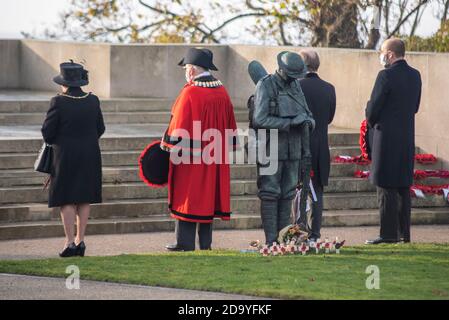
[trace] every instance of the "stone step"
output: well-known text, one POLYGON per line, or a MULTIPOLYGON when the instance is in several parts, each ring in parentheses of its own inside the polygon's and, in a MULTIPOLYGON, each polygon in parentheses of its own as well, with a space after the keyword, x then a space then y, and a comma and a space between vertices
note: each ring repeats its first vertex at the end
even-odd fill
MULTIPOLYGON (((168 123, 170 119, 170 113, 167 111, 149 111, 145 112, 139 111, 134 112, 103 112, 104 119, 106 126, 109 124, 121 124, 144 123, 168 123)), ((3 126, 28 125, 38 125, 42 124, 45 118, 45 113, 0 113, 0 125, 3 126)), ((239 122, 248 120, 248 112, 245 110, 235 110, 235 119, 239 122)))
MULTIPOLYGON (((172 106, 173 100, 153 98, 149 99, 143 98, 116 98, 102 99, 100 98, 102 112, 134 112, 157 111, 170 111, 172 106)), ((50 95, 47 99, 21 99, 19 98, 6 100, 4 99, 0 99, 0 113, 41 113, 45 114, 49 108, 50 95)))
MULTIPOLYGON (((103 196, 104 200, 137 199, 158 199, 167 197, 167 188, 150 188, 142 182, 119 183, 113 184, 103 184, 103 196)), ((0 204, 10 204, 23 203, 42 202, 47 201, 48 192, 42 190, 41 186, 23 186, 21 187, 14 187, 0 188, 0 204)), ((364 192, 375 191, 375 187, 366 179, 339 177, 341 178, 330 178, 329 185, 325 188, 325 192, 331 193, 350 192, 364 192)), ((231 195, 257 195, 257 186, 255 180, 251 180, 231 179, 231 195)))
MULTIPOLYGON (((166 213, 168 211, 166 198, 148 199, 143 199, 108 200, 100 204, 92 205, 91 215, 93 219, 106 218, 124 218, 143 217, 166 213)), ((45 203, 22 203, 20 204, 6 204, 0 205, 0 221, 5 222, 17 222, 28 221, 51 220, 59 217, 58 208, 49 209, 45 203)), ((344 211, 358 209, 374 209, 378 208, 376 194, 372 192, 359 193, 326 193, 324 196, 324 210, 339 210, 344 211)), ((232 212, 240 214, 250 214, 259 212, 260 208, 260 200, 254 195, 231 196, 231 208, 232 212)), ((428 196, 424 199, 412 198, 412 206, 415 208, 432 208, 436 207, 445 208, 449 207, 442 196, 428 196)))
MULTIPOLYGON (((150 217, 128 218, 118 218, 90 219, 88 226, 86 231, 87 235, 102 234, 115 234, 149 232, 174 231, 174 220, 167 216, 158 214, 150 217)), ((34 221, 10 223, 0 223, 0 240, 53 237, 64 237, 63 228, 60 221, 57 220, 47 221, 34 221)), ((379 225, 379 214, 377 210, 355 210, 339 211, 331 210, 323 212, 323 227, 367 226, 379 225)), ((412 225, 425 224, 449 224, 449 208, 435 208, 425 209, 412 209, 412 216, 411 214, 412 225)), ((254 229, 263 227, 259 214, 251 214, 245 215, 233 214, 231 221, 223 221, 216 219, 214 222, 214 229, 254 229)))
MULTIPOLYGON (((33 168, 38 153, 2 153, 0 156, 0 169, 16 169, 33 168)), ((104 166, 138 165, 138 158, 142 151, 106 151, 102 153, 102 162, 104 166)))
MULTIPOLYGON (((330 175, 335 177, 344 176, 349 177, 353 177, 356 170, 362 170, 360 171, 370 170, 370 165, 359 165, 351 163, 341 163, 331 162, 331 168, 330 175)), ((432 164, 421 164, 415 161, 414 166, 415 170, 437 170, 442 169, 442 165, 441 161, 437 161, 436 163, 432 164)))
MULTIPOLYGON (((141 182, 134 182, 136 183, 114 184, 103 184, 103 201, 114 200, 154 199, 167 198, 167 188, 152 188, 141 182)), ((48 198, 48 191, 43 191, 41 187, 31 186, 26 186, 24 187, 0 188, 0 204, 20 204, 40 202, 46 202, 48 198)), ((252 195, 257 195, 257 188, 255 180, 231 180, 231 195, 235 196, 252 195)))
MULTIPOLYGON (((32 169, 27 168, 25 169, 6 169, 0 170, 0 188, 19 186, 40 186, 45 176, 42 173, 36 172, 32 169)), ((103 183, 118 183, 141 182, 137 165, 131 166, 103 166, 103 183)), ((359 166, 352 164, 331 163, 330 178, 335 178, 344 177, 349 178, 353 177, 355 170, 369 170, 369 166, 359 166)), ((233 164, 231 167, 231 179, 251 179, 255 180, 257 176, 256 166, 249 164, 233 164)), ((430 178, 419 180, 414 182, 418 184, 429 185, 439 185, 449 183, 449 179, 430 178)), ((437 164, 433 165, 425 165, 415 164, 415 168, 430 169, 436 168, 437 164)))
MULTIPOLYGON (((0 170, 5 169, 20 169, 33 168, 35 160, 36 160, 38 151, 34 152, 14 153, 0 153, 0 170)), ((124 166, 137 165, 137 160, 143 149, 137 150, 130 148, 131 151, 126 150, 114 151, 102 151, 103 166, 124 166)), ((359 148, 356 146, 339 146, 337 147, 331 147, 331 156, 339 154, 350 154, 355 155, 359 153, 359 148)), ((151 143, 151 138, 148 138, 147 142, 151 143)), ((120 148, 118 145, 116 149, 120 148)), ((152 138, 156 140, 156 137, 152 138)))
MULTIPOLYGON (((158 111, 170 111, 174 100, 161 98, 100 98, 100 104, 103 112, 135 112, 158 111)), ((7 99, 4 97, 0 97, 0 113, 44 113, 48 112, 51 95, 50 93, 47 98, 39 98, 27 97, 29 98, 12 97, 7 99)), ((242 105, 236 104, 233 109, 237 110, 246 111, 247 109, 246 105, 242 105)))
MULTIPOLYGON (((377 197, 376 192, 343 192, 339 193, 325 193, 323 207, 327 210, 337 210, 360 209, 369 209, 378 208, 377 197)), ((427 207, 447 207, 448 203, 439 195, 427 195, 424 199, 418 198, 412 198, 412 207, 420 208, 427 207)))
MULTIPOLYGON (((167 188, 151 188, 142 182, 103 184, 103 200, 140 199, 158 199, 167 197, 167 188)), ((14 187, 0 188, 0 204, 14 204, 40 202, 45 202, 48 198, 48 192, 42 190, 42 186, 23 186, 21 187, 14 187)), ((329 185, 325 188, 325 192, 329 193, 354 192, 364 192, 375 191, 375 187, 366 179, 339 177, 341 178, 330 178, 329 185)), ((240 195, 257 195, 257 189, 256 180, 251 180, 231 179, 231 195, 239 196, 240 195)))
MULTIPOLYGON (((36 172, 28 167, 24 169, 6 169, 0 170, 0 187, 26 186, 37 185, 41 185, 44 178, 43 174, 36 172)), ((141 182, 139 175, 137 165, 131 165, 129 166, 103 166, 103 183, 109 183, 141 182)), ((353 164, 339 163, 331 163, 330 177, 353 177, 355 170, 369 170, 369 166, 361 166, 353 164)), ((231 178, 236 179, 257 179, 257 174, 256 166, 251 164, 233 164, 231 167, 231 178)), ((444 184, 449 183, 448 179, 429 178, 415 182, 418 183, 428 185, 444 184)), ((440 169, 441 163, 430 165, 422 165, 415 162, 415 168, 423 170, 427 169, 431 170, 440 169)))
MULTIPOLYGON (((108 136, 100 138, 100 146, 103 151, 115 151, 138 150, 142 150, 152 141, 161 139, 165 127, 156 124, 155 127, 158 127, 160 131, 156 133, 155 130, 151 130, 151 123, 148 127, 148 134, 143 134, 139 136, 108 136)), ((4 138, 0 139, 0 153, 20 153, 35 152, 39 151, 44 141, 40 137, 39 128, 35 128, 39 137, 40 138, 4 138)), ((329 136, 329 141, 330 145, 335 147, 348 146, 352 148, 358 146, 356 141, 358 138, 356 134, 347 134, 331 133, 329 136)), ((141 131, 145 132, 145 127, 141 131)))
MULTIPOLYGON (((174 231, 175 220, 165 215, 161 215, 151 217, 127 219, 90 219, 86 231, 86 235, 103 234, 120 234, 129 233, 152 232, 174 231)), ((43 221, 41 222, 30 222, 10 224, 0 224, 0 240, 4 240, 51 237, 60 237, 65 236, 60 221, 43 221)), ((214 229, 255 229, 261 227, 261 218, 257 215, 234 215, 230 221, 223 221, 216 219, 214 222, 214 229)))
MULTIPOLYGON (((344 214, 339 210, 332 210, 324 211, 323 216, 322 225, 326 227, 344 227, 367 226, 374 226, 379 225, 380 221, 379 211, 376 209, 367 209, 363 210, 345 210, 344 214)), ((437 224, 449 224, 449 208, 413 208, 412 210, 411 219, 412 225, 437 224)))
MULTIPOLYGON (((370 183, 368 179, 364 178, 344 177, 337 177, 331 176, 329 179, 329 185, 324 187, 324 192, 330 193, 361 192, 372 192, 376 191, 376 187, 370 183)), ((436 185, 449 184, 449 178, 447 179, 431 177, 415 181, 414 183, 424 185, 436 185)))
MULTIPOLYGON (((135 218, 152 216, 168 213, 167 198, 161 198, 159 199, 141 199, 119 200, 113 200, 105 201, 100 204, 93 204, 91 207, 91 218, 95 219, 116 218, 135 218)), ((48 208, 47 203, 31 203, 25 204, 0 205, 0 222, 13 222, 36 221, 54 220, 59 218, 59 212, 58 208, 48 208)), ((233 213, 240 214, 252 214, 259 211, 259 201, 257 197, 253 196, 231 196, 231 209, 233 213)))
MULTIPOLYGON (((131 136, 127 137, 105 137, 100 139, 100 146, 102 151, 119 151, 142 150, 150 143, 156 140, 160 140, 162 134, 157 134, 152 133, 145 136, 141 136, 135 137, 131 136)), ((13 138, 9 139, 0 139, 0 155, 4 153, 25 153, 38 152, 42 146, 43 142, 42 138, 26 138, 16 139, 13 138)))
MULTIPOLYGON (((5 170, 0 170, 0 188, 8 187, 29 186, 41 186, 45 176, 44 174, 37 172, 32 169, 10 169, 5 170)), ((139 175, 139 170, 137 166, 126 166, 106 167, 103 167, 103 183, 115 184, 120 183, 141 182, 139 175)), ((257 179, 257 174, 255 165, 231 165, 231 179, 257 179)))

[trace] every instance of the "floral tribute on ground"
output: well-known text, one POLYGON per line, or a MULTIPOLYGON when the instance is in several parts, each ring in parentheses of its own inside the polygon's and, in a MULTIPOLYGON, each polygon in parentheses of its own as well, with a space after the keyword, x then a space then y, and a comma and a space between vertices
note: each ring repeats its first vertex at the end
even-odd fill
POLYGON ((308 233, 300 229, 300 227, 296 224, 288 226, 279 232, 278 242, 274 242, 270 245, 262 245, 259 240, 251 241, 249 250, 245 252, 250 252, 259 253, 263 256, 272 256, 295 255, 318 254, 340 254, 340 249, 345 245, 345 240, 340 241, 337 236, 332 242, 326 237, 323 242, 320 238, 315 241, 310 241, 308 238, 308 233))

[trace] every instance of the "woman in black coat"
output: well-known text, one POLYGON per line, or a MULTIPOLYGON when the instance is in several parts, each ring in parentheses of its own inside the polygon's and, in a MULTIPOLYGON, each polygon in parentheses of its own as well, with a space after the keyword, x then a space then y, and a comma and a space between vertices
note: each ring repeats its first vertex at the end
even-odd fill
POLYGON ((63 257, 78 255, 83 256, 85 251, 84 236, 90 211, 90 204, 102 202, 102 169, 99 139, 105 131, 105 127, 98 97, 90 93, 83 92, 80 87, 88 84, 87 72, 81 65, 71 62, 61 64, 61 74, 53 79, 62 86, 62 92, 51 99, 50 106, 41 130, 45 142, 53 147, 53 162, 52 171, 50 176, 49 199, 48 203, 49 207, 60 207, 66 238, 65 248, 59 255, 63 257), (75 240, 74 233, 75 217, 77 225, 77 234, 75 240))

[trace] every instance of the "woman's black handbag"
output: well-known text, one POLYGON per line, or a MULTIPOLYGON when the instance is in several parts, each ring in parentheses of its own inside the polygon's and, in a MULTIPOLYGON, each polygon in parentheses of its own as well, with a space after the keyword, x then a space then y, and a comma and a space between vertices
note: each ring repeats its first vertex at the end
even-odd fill
POLYGON ((44 143, 39 153, 34 166, 35 171, 36 171, 49 174, 51 173, 53 158, 53 151, 52 146, 45 143, 44 143))

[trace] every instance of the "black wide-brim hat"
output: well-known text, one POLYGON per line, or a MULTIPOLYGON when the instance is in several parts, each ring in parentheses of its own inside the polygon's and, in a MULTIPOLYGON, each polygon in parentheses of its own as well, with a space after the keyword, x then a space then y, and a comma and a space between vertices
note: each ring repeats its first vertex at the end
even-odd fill
POLYGON ((65 62, 60 64, 60 74, 52 79, 55 83, 69 87, 78 87, 87 85, 89 83, 88 78, 88 71, 84 69, 84 67, 80 64, 75 63, 71 60, 70 62, 65 62))
POLYGON ((303 60, 299 54, 293 52, 285 51, 281 51, 277 56, 277 60, 279 68, 284 70, 288 76, 294 78, 299 79, 297 78, 302 78, 306 75, 307 71, 307 67, 305 65, 303 60))
POLYGON ((168 181, 169 165, 170 153, 160 148, 160 140, 150 143, 141 154, 139 158, 139 174, 141 179, 148 185, 152 187, 162 187, 167 185, 168 181))
POLYGON ((213 64, 213 52, 208 49, 206 49, 190 48, 187 52, 185 56, 178 64, 180 66, 185 66, 186 64, 190 64, 202 67, 206 69, 211 70, 218 71, 217 67, 213 64))

